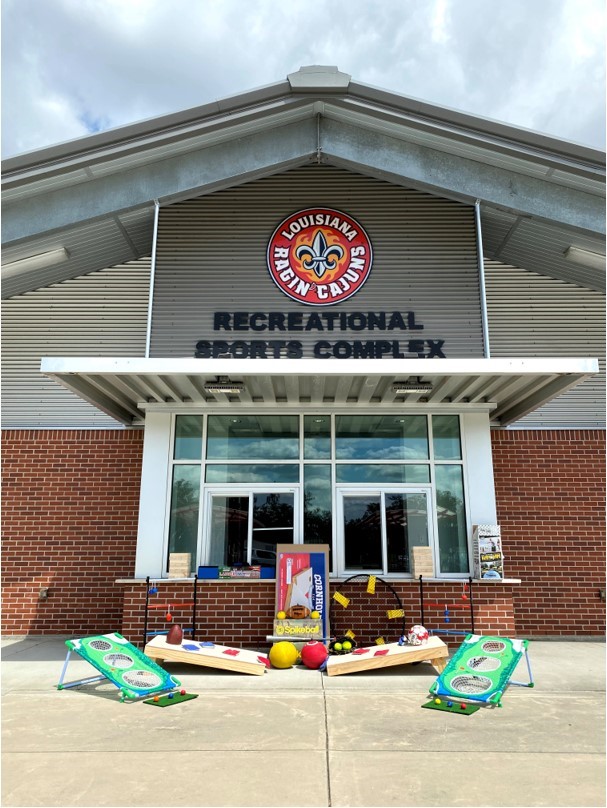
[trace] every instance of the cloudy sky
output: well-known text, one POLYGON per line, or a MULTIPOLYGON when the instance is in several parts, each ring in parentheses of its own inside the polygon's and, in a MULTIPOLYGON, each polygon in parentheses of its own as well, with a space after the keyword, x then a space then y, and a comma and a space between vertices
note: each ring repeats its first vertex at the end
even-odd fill
POLYGON ((2 155, 7 156, 193 106, 278 81, 305 64, 335 65, 358 81, 423 100, 603 149, 605 136, 605 0, 289 0, 2 0, 2 155))

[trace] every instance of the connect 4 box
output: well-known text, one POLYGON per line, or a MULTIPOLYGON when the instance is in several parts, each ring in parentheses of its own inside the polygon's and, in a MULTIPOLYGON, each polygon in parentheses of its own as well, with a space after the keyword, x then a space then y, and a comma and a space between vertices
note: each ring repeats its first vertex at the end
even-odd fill
POLYGON ((474 577, 480 579, 504 579, 503 562, 503 556, 500 526, 483 524, 473 526, 473 551, 474 577))

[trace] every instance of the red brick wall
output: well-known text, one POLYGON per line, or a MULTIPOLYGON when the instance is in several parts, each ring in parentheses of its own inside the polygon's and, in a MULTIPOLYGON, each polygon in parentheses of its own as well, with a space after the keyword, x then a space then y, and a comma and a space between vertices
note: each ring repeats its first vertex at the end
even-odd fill
MULTIPOLYGON (((143 437, 142 430, 16 430, 3 432, 3 584, 2 629, 5 634, 62 634, 77 636, 121 630, 124 635, 139 642, 143 631, 144 584, 124 585, 115 581, 132 577, 134 568, 143 437), (39 602, 38 593, 41 586, 49 586, 49 599, 39 602)), ((492 434, 498 514, 506 553, 506 575, 523 579, 520 585, 474 585, 475 627, 478 632, 525 635, 604 635, 604 607, 598 592, 604 587, 605 551, 604 512, 604 434, 599 431, 496 431, 492 434)), ((203 581, 199 585, 199 635, 224 644, 257 645, 272 631, 275 586, 272 581, 225 583, 203 581)), ((469 613, 451 608, 449 625, 444 620, 443 609, 425 609, 425 622, 433 626, 467 631, 469 613)), ((411 582, 396 585, 409 624, 420 620, 418 585, 411 582)), ((426 587, 425 598, 450 605, 462 603, 463 585, 431 584, 426 587)), ((175 613, 175 619, 185 622, 187 610, 175 613)), ((187 600, 192 592, 171 593, 187 600)))
MULTIPOLYGON (((236 582, 200 580, 197 587, 196 638, 201 641, 208 640, 221 644, 258 648, 267 645, 266 636, 273 634, 275 581, 236 582)), ((375 597, 366 595, 364 587, 342 586, 337 582, 331 586, 333 592, 341 589, 350 600, 347 610, 336 604, 331 607, 332 619, 331 632, 343 633, 349 628, 353 630, 360 645, 374 644, 376 637, 383 636, 386 642, 397 642, 402 630, 402 619, 387 621, 386 610, 398 608, 393 594, 386 598, 378 583, 375 597)), ((428 628, 466 633, 471 631, 469 604, 462 596, 469 593, 462 584, 446 583, 429 583, 424 585, 424 622, 428 628), (441 603, 440 607, 428 606, 429 601, 441 603), (450 611, 446 617, 444 606, 450 611)), ((475 632, 508 636, 514 634, 513 599, 513 585, 499 584, 473 584, 475 632)), ((149 584, 159 592, 150 596, 147 631, 166 631, 175 622, 185 628, 192 625, 192 607, 175 605, 170 611, 173 621, 166 621, 167 610, 154 607, 193 602, 193 584, 165 581, 149 584)), ((124 586, 124 617, 122 634, 141 647, 143 643, 146 583, 126 582, 124 586)), ((411 581, 393 584, 404 609, 406 628, 420 621, 419 583, 411 581)), ((459 635, 441 635, 445 641, 458 645, 463 637, 459 635)))
MULTIPOLYGON (((196 635, 199 640, 209 640, 219 644, 256 647, 266 645, 266 635, 271 634, 274 611, 274 581, 236 582, 221 582, 204 580, 199 582, 197 588, 196 635)), ((144 627, 146 584, 142 583, 124 584, 124 608, 123 635, 141 647, 144 627)), ((191 602, 193 589, 191 584, 164 582, 154 582, 151 586, 158 588, 158 594, 150 596, 150 605, 191 602)), ((166 621, 166 610, 154 608, 148 611, 149 618, 148 631, 166 631, 172 623, 166 621)), ((188 606, 172 608, 173 623, 178 623, 184 628, 191 626, 192 609, 188 606)))
POLYGON ((501 526, 506 576, 522 578, 522 586, 513 588, 516 626, 519 636, 548 635, 605 635, 605 607, 598 592, 605 587, 605 457, 604 432, 598 430, 556 431, 511 431, 499 430, 492 433, 493 454, 498 520, 501 526))
POLYGON ((12 430, 3 432, 3 574, 2 629, 5 634, 64 634, 77 636, 119 630, 122 622, 122 589, 115 583, 117 578, 132 576, 134 570, 143 439, 143 430, 12 430), (42 602, 38 596, 41 587, 49 587, 49 598, 42 602))

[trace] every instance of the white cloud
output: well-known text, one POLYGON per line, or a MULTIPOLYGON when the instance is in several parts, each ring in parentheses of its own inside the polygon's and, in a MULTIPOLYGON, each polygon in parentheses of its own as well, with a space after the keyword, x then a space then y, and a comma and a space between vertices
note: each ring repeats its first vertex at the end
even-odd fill
POLYGON ((431 37, 433 42, 444 44, 449 41, 449 36, 446 24, 446 16, 448 5, 446 0, 436 0, 434 8, 434 13, 432 21, 431 37))
POLYGON ((2 0, 3 152, 7 155, 189 107, 284 79, 288 73, 308 64, 334 64, 356 80, 427 101, 602 147, 605 129, 604 12, 602 0, 512 0, 500 4, 485 0, 288 0, 2 0))

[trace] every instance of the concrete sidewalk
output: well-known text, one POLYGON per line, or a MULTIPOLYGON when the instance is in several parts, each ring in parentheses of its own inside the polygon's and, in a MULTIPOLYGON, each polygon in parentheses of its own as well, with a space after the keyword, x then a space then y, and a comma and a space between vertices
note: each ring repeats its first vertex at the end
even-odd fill
MULTIPOLYGON (((421 709, 436 674, 428 663, 334 677, 299 667, 252 676, 168 663, 164 666, 199 698, 161 710, 141 703, 120 703, 117 689, 106 683, 59 691, 56 687, 67 650, 61 638, 5 639, 2 644, 2 806, 14 806, 283 806, 605 806, 605 645, 599 642, 531 641, 530 657, 536 688, 509 687, 501 709, 482 709, 468 717, 421 709)), ((89 664, 73 653, 66 681, 96 674, 89 664)), ((527 666, 521 661, 514 678, 527 682, 527 666)))

